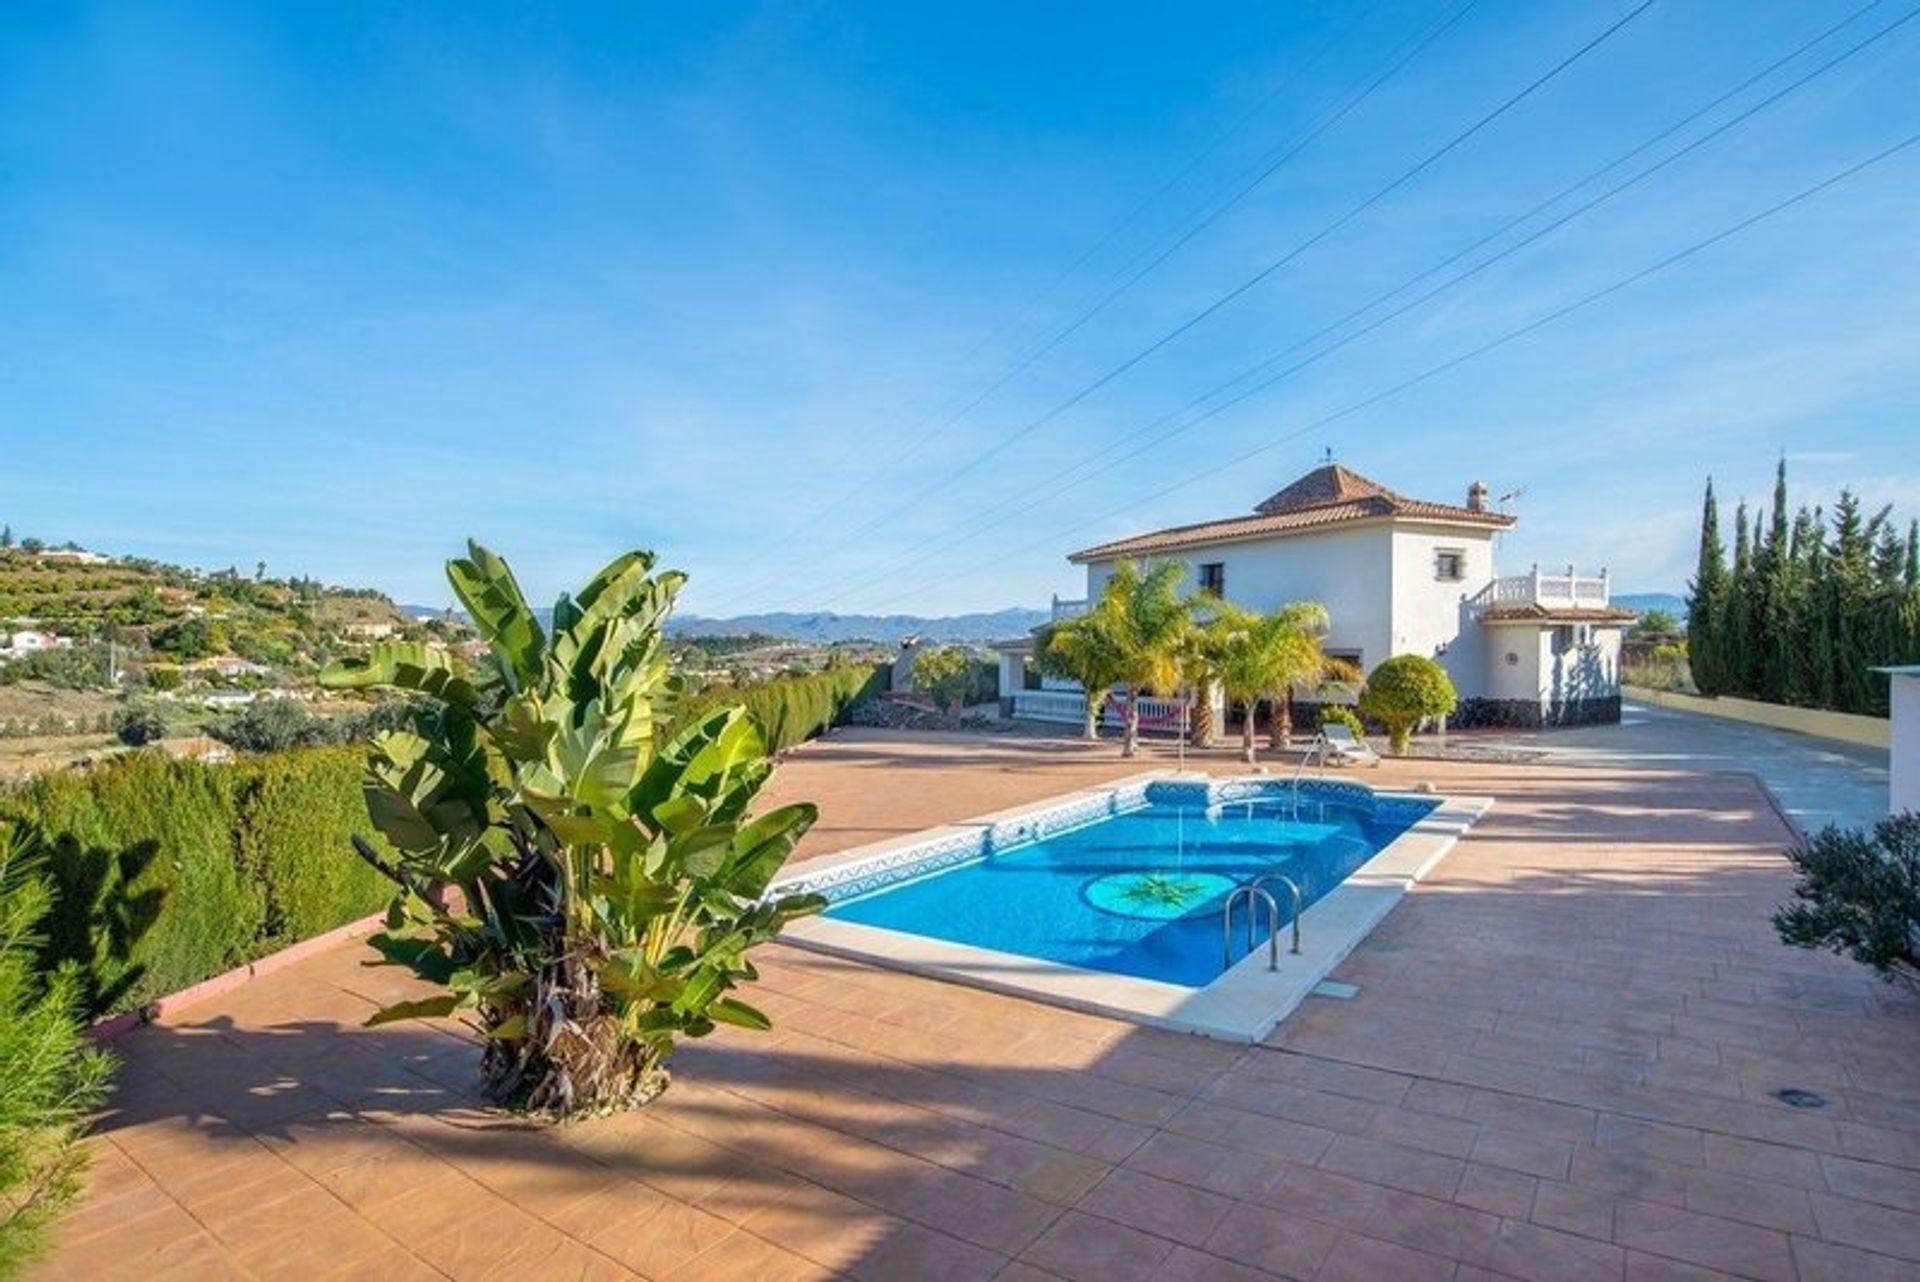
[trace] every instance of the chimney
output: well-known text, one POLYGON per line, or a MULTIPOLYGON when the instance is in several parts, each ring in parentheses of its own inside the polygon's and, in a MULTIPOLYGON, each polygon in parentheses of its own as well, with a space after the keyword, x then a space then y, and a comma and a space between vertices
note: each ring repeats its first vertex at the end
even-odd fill
POLYGON ((1478 512, 1487 510, 1490 490, 1484 481, 1475 481, 1469 487, 1467 493, 1467 509, 1478 512))

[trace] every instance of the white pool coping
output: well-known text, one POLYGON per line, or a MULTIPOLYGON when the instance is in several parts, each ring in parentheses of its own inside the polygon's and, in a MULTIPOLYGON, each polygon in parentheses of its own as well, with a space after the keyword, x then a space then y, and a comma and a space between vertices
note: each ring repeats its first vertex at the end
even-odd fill
MULTIPOLYGON (((1278 970, 1268 971, 1268 950, 1260 948, 1205 987, 1198 989, 984 949, 823 916, 790 922, 780 938, 803 948, 1161 1028, 1246 1044, 1263 1039, 1342 961, 1493 804, 1489 797, 1432 795, 1365 788, 1381 798, 1437 803, 1436 807, 1300 915, 1301 953, 1289 953, 1290 931, 1282 930, 1278 970)), ((943 840, 977 839, 982 829, 1048 815, 1064 808, 1112 800, 1117 793, 1148 782, 1274 783, 1273 775, 1221 777, 1153 770, 1102 785, 806 861, 774 884, 769 894, 797 888, 828 873, 897 864, 917 850, 937 847, 943 840)))

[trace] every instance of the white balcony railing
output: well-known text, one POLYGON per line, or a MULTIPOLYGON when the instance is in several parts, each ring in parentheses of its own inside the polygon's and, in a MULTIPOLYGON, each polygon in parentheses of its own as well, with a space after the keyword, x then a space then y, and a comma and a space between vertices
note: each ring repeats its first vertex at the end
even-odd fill
POLYGON ((1551 607, 1606 607, 1610 600, 1610 582, 1608 572, 1604 569, 1596 576, 1581 576, 1570 565, 1564 574, 1543 573, 1537 565, 1528 574, 1496 578, 1472 598, 1471 604, 1479 608, 1513 605, 1537 605, 1551 607))
POLYGON ((1055 622, 1081 615, 1087 612, 1091 604, 1087 599, 1067 600, 1054 595, 1052 599, 1051 619, 1055 622))
MULTIPOLYGON (((1077 691, 1022 690, 1013 693, 1013 716, 1018 719, 1073 725, 1083 725, 1085 713, 1085 696, 1077 691)), ((1140 725, 1145 733, 1179 734, 1191 714, 1185 713, 1186 699, 1143 697, 1139 701, 1140 725)), ((1110 696, 1103 711, 1102 725, 1109 729, 1119 729, 1124 725, 1123 702, 1119 695, 1110 696)))

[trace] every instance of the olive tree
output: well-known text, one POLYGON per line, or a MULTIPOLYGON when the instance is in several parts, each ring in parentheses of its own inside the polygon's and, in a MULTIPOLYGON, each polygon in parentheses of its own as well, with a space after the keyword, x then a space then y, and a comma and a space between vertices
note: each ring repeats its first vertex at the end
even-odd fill
POLYGON ((1920 988, 1920 814, 1911 811, 1879 820, 1870 830, 1828 826, 1801 848, 1786 852, 1799 877, 1793 889, 1795 902, 1777 910, 1771 919, 1783 942, 1793 946, 1844 953, 1889 980, 1898 979, 1920 988))
POLYGON ((1374 668, 1368 676, 1358 700, 1359 711, 1388 728, 1390 751, 1397 755, 1405 753, 1414 729, 1424 718, 1449 715, 1458 705, 1457 693, 1445 669, 1432 659, 1415 653, 1392 656, 1374 668))
POLYGON ((939 706, 949 712, 956 712, 963 706, 974 685, 975 661, 966 649, 955 644, 921 652, 915 659, 912 676, 914 688, 931 696, 939 706))
POLYGON ((503 559, 477 544, 448 564, 448 579, 488 648, 471 671, 435 643, 390 640, 326 668, 322 683, 335 689, 388 689, 424 698, 409 727, 380 733, 369 746, 365 789, 371 820, 399 853, 391 862, 360 842, 358 852, 399 888, 376 946, 441 990, 382 1009, 369 1022, 457 1016, 483 1035, 483 1089, 497 1102, 561 1117, 642 1105, 667 1087, 666 1062, 680 1037, 701 1037, 723 1023, 764 1030, 769 1020, 732 991, 757 975, 748 954, 794 918, 825 906, 817 896, 768 896, 770 883, 817 812, 798 803, 750 813, 773 766, 761 731, 740 707, 721 707, 664 738, 679 688, 662 643, 662 627, 685 576, 655 571, 652 554, 632 551, 614 560, 574 596, 561 596, 544 629, 503 559))

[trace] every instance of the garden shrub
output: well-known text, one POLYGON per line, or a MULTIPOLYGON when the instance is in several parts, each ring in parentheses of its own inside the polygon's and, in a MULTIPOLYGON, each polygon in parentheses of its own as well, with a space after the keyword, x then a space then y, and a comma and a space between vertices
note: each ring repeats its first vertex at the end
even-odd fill
POLYGON ((1793 946, 1842 953, 1875 970, 1883 979, 1920 983, 1920 814, 1911 811, 1879 820, 1870 830, 1828 826, 1801 848, 1786 853, 1800 877, 1793 890, 1796 901, 1777 910, 1771 919, 1783 942, 1793 946))
POLYGON ((0 824, 0 1278, 13 1278, 45 1245, 49 1226, 78 1193, 87 1151, 81 1145, 89 1113, 105 1100, 113 1059, 86 1039, 82 1026, 83 978, 70 966, 49 971, 40 964, 38 931, 50 909, 53 896, 32 836, 0 824))
POLYGON ((173 761, 154 753, 127 754, 90 770, 46 774, 0 798, 0 817, 11 817, 40 837, 55 898, 44 947, 48 963, 72 962, 81 968, 86 1009, 95 1015, 131 1009, 275 950, 377 911, 388 898, 384 881, 350 853, 349 836, 371 833, 363 797, 359 754, 351 749, 294 750, 226 763, 173 761))
POLYGON ((1431 658, 1416 654, 1402 654, 1388 658, 1371 670, 1358 701, 1359 712, 1387 727, 1390 749, 1395 755, 1405 753, 1414 727, 1424 718, 1449 715, 1458 705, 1457 693, 1445 669, 1431 658))
POLYGON ((363 861, 343 857, 356 833, 383 844, 371 830, 362 790, 363 761, 359 750, 329 748, 269 755, 249 760, 236 767, 240 774, 235 837, 238 867, 264 889, 265 899, 259 952, 286 946, 379 911, 391 896, 391 886, 363 861))
POLYGON ((1323 729, 1329 725, 1338 724, 1346 727, 1358 739, 1363 739, 1366 733, 1363 721, 1353 709, 1345 705, 1337 704, 1326 704, 1320 709, 1318 723, 1323 729))
POLYGON ((243 961, 260 931, 265 897, 259 884, 244 884, 233 856, 236 813, 233 770, 135 752, 87 771, 65 771, 39 776, 4 799, 6 815, 24 821, 41 839, 55 904, 45 927, 49 960, 76 962, 86 975, 85 998, 91 1011, 130 1009, 243 961))

